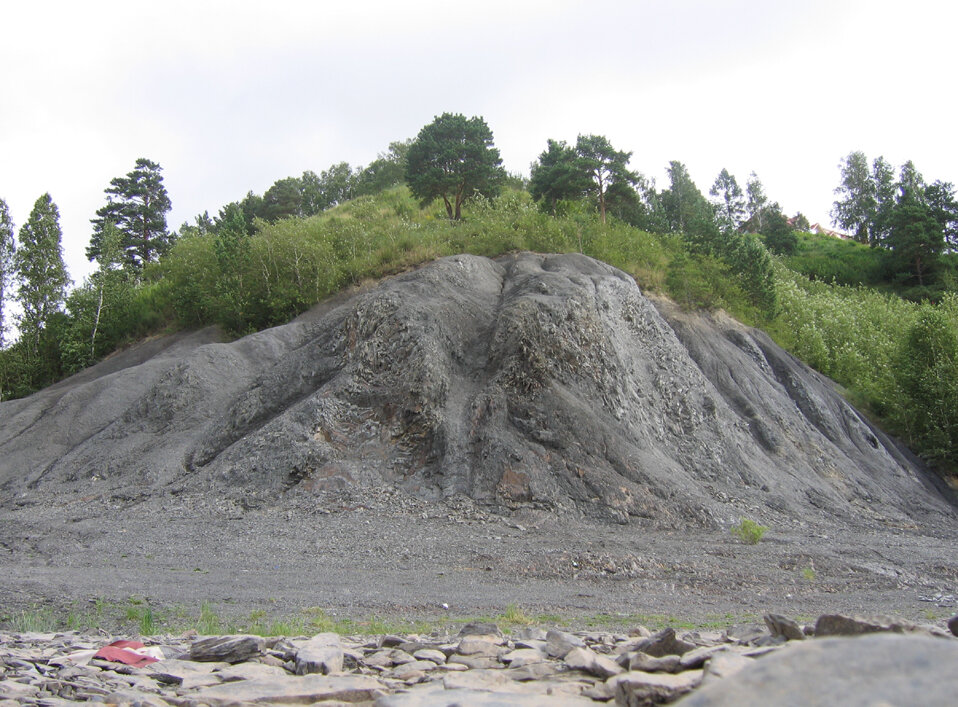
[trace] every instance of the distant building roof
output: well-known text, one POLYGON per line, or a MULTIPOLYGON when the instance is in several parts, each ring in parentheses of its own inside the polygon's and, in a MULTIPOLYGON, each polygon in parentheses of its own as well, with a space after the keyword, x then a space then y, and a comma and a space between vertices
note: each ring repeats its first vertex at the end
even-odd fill
POLYGON ((823 227, 819 223, 815 223, 810 227, 809 232, 820 235, 827 235, 845 240, 854 240, 851 235, 830 229, 823 227))

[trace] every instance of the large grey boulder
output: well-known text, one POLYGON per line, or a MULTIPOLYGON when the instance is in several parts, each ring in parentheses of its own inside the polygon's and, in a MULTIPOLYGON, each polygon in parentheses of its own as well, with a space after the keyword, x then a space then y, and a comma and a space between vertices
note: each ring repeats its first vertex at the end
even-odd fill
POLYGON ((842 705, 846 706, 885 705, 954 705, 958 689, 958 641, 918 636, 874 634, 856 638, 830 638, 792 643, 771 655, 760 658, 727 679, 710 682, 679 703, 684 707, 699 707, 735 704, 742 707, 842 705))

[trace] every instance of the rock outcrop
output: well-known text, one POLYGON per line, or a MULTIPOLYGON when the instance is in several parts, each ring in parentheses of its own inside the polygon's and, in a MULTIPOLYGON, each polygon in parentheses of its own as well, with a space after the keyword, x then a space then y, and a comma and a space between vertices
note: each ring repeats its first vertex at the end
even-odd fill
POLYGON ((828 382, 776 346, 768 337, 718 314, 690 314, 645 297, 630 276, 585 256, 520 254, 495 260, 467 255, 447 258, 320 306, 292 323, 227 343, 217 343, 211 329, 134 349, 29 398, 0 404, 0 506, 53 495, 61 498, 120 490, 129 495, 175 494, 199 490, 251 503, 292 494, 316 497, 338 489, 390 484, 426 499, 465 495, 502 511, 527 506, 623 522, 636 521, 674 527, 715 525, 742 514, 788 517, 836 517, 898 523, 955 518, 955 511, 920 465, 844 401, 828 382))

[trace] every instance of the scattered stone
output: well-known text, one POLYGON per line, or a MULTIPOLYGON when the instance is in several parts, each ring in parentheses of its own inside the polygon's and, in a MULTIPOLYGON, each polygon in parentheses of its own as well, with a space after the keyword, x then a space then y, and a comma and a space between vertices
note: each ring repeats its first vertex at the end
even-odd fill
POLYGON ((246 663, 235 664, 216 671, 213 676, 217 677, 224 682, 229 682, 243 680, 249 680, 278 677, 282 677, 288 675, 288 671, 281 667, 266 664, 258 662, 244 662, 246 663))
POLYGON ((612 688, 617 705, 628 707, 641 707, 673 701, 694 689, 701 682, 702 670, 694 670, 678 674, 650 673, 635 671, 626 672, 610 679, 607 684, 612 688))
POLYGON ((539 627, 523 627, 515 634, 517 645, 519 641, 530 641, 545 642, 547 638, 547 631, 539 627))
MULTIPOLYGON (((384 641, 322 634, 310 638, 270 639, 251 658, 239 662, 186 660, 188 656, 216 654, 234 658, 244 636, 166 639, 150 647, 170 657, 140 669, 108 661, 74 662, 67 657, 110 643, 112 639, 54 635, 0 634, 0 707, 27 704, 42 707, 60 707, 83 701, 163 707, 322 703, 341 706, 356 702, 427 707, 604 703, 614 699, 620 705, 651 705, 684 697, 690 701, 719 684, 738 684, 742 675, 756 675, 757 666, 788 666, 767 679, 767 692, 755 704, 790 704, 774 690, 785 691, 800 704, 857 704, 829 681, 871 686, 880 672, 898 677, 885 679, 889 704, 951 704, 956 690, 953 665, 958 664, 958 642, 940 629, 937 636, 890 633, 796 641, 770 635, 783 623, 773 618, 762 636, 743 644, 716 632, 686 633, 680 639, 667 631, 639 640, 607 633, 545 632, 546 642, 531 637, 527 642, 543 648, 514 648, 521 644, 491 634, 401 639, 391 648, 378 648, 384 641), (824 651, 833 644, 842 647, 806 660, 790 658, 800 650, 824 651), (684 652, 655 656, 633 649, 642 644, 655 650, 676 647, 684 652), (345 674, 294 673, 330 669, 349 672, 345 674), (469 656, 454 652, 459 647, 478 650, 469 656), (876 641, 885 650, 862 650, 876 641), (329 661, 319 654, 326 650, 333 652, 329 661), (928 658, 929 649, 936 653, 935 662, 928 658)), ((876 703, 884 694, 878 689, 861 692, 864 703, 876 703)), ((908 623, 886 620, 872 624, 887 627, 912 627, 908 623)), ((700 704, 750 703, 738 697, 700 704)))
POLYGON ((714 681, 727 678, 737 673, 754 662, 754 659, 746 657, 741 654, 728 651, 723 651, 712 656, 706 663, 703 676, 703 684, 708 684, 714 681))
POLYGON ((546 643, 546 651, 548 655, 558 658, 563 658, 574 648, 585 648, 585 642, 579 637, 569 633, 553 629, 547 632, 546 643))
POLYGON ((33 697, 39 692, 39 688, 33 685, 23 683, 11 680, 0 681, 0 698, 18 700, 33 697))
POLYGON ((565 669, 557 661, 550 661, 549 662, 531 663, 520 667, 510 668, 508 672, 508 677, 518 682, 537 681, 554 675, 565 669))
POLYGON ((555 696, 548 694, 526 694, 511 692, 499 692, 464 688, 449 691, 438 687, 433 687, 385 696, 377 699, 374 707, 554 707, 558 704, 569 707, 596 705, 589 698, 563 695, 560 702, 555 696))
POLYGON ((471 622, 464 625, 459 634, 460 637, 469 636, 480 636, 484 635, 493 636, 501 638, 502 634, 496 623, 486 622, 471 622))
POLYGON ((387 668, 415 661, 413 656, 398 648, 379 650, 364 657, 363 662, 367 665, 387 668))
POLYGON ((297 650, 295 657, 296 675, 303 675, 314 673, 326 675, 342 672, 344 657, 342 646, 338 634, 332 633, 322 633, 314 636, 297 650))
POLYGON ((368 702, 386 694, 385 686, 375 678, 356 675, 327 675, 309 674, 301 676, 290 676, 282 678, 264 679, 226 683, 199 691, 191 696, 191 704, 206 704, 210 707, 225 707, 242 703, 288 703, 310 704, 316 702, 336 700, 343 702, 368 702))
POLYGON ((747 625, 739 625, 733 626, 725 631, 726 638, 731 642, 742 644, 750 644, 767 635, 767 629, 755 624, 749 624, 747 625))
POLYGON ((678 638, 673 628, 669 627, 662 630, 646 639, 641 641, 635 645, 635 650, 640 651, 654 657, 659 657, 670 654, 677 655, 681 655, 696 647, 694 645, 678 638))
POLYGON ((238 663, 260 654, 264 648, 264 639, 258 636, 244 635, 234 635, 232 636, 215 636, 200 640, 191 645, 189 655, 191 660, 200 661, 238 663))
POLYGON ((502 663, 494 656, 483 655, 479 654, 466 656, 458 654, 454 654, 448 658, 447 664, 461 664, 471 669, 495 669, 504 667, 502 663))
POLYGON ((728 650, 727 645, 712 645, 699 647, 685 653, 680 657, 679 664, 681 670, 687 670, 701 667, 715 655, 728 650))
POLYGON ((500 652, 499 639, 493 636, 486 636, 468 635, 461 639, 456 650, 456 654, 467 656, 475 655, 496 656, 500 652))
POLYGON ((814 633, 817 638, 832 636, 856 636, 865 634, 886 632, 901 633, 919 632, 923 630, 914 624, 885 617, 874 617, 848 616, 837 614, 827 614, 819 617, 815 625, 814 633))
POLYGON ((588 648, 573 648, 564 658, 566 665, 573 669, 585 671, 590 674, 605 679, 621 673, 625 670, 608 657, 597 654, 588 648))
POLYGON ((772 637, 782 637, 788 640, 805 640, 805 634, 800 625, 796 622, 784 616, 777 614, 770 613, 763 616, 764 620, 772 637))
POLYGON ((450 673, 443 676, 443 685, 448 690, 464 689, 489 690, 490 691, 507 687, 513 683, 512 679, 503 671, 499 670, 479 669, 474 669, 464 672, 450 673))
POLYGON ((626 660, 622 665, 632 671, 655 672, 665 672, 672 673, 678 670, 681 660, 680 656, 672 654, 659 657, 654 657, 642 652, 634 652, 625 655, 626 660))
POLYGON ((519 668, 527 665, 545 662, 548 658, 543 652, 535 649, 527 648, 521 648, 502 655, 500 659, 502 662, 509 663, 511 668, 519 668))
POLYGON ((424 648, 416 651, 413 655, 414 658, 418 660, 428 660, 438 665, 446 663, 447 658, 446 654, 441 651, 433 649, 424 648))

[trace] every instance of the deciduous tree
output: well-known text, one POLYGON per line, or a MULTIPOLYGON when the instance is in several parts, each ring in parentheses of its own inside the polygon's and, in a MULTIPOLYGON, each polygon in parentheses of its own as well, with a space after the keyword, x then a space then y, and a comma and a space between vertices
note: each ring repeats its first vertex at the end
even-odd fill
POLYGON ((54 313, 61 310, 70 281, 62 255, 61 234, 58 209, 49 194, 45 194, 36 201, 27 221, 21 228, 19 234, 19 245, 14 259, 19 285, 17 299, 22 307, 21 328, 21 337, 25 337, 33 355, 38 353, 41 332, 54 313))
POLYGON ((492 132, 481 117, 467 118, 460 114, 445 113, 423 128, 409 149, 407 157, 406 179, 413 194, 426 206, 437 198, 443 199, 449 220, 460 220, 462 205, 476 194, 491 196, 497 194, 505 176, 499 152, 494 146, 492 132))
POLYGON ((721 230, 728 232, 737 230, 742 220, 746 210, 746 201, 744 193, 733 175, 729 173, 727 169, 723 168, 717 177, 709 192, 713 199, 718 224, 721 230))
POLYGON ((753 232, 761 232, 764 226, 764 211, 768 203, 768 198, 765 193, 763 185, 754 171, 752 171, 746 185, 746 208, 747 218, 746 223, 747 229, 753 232))
POLYGON ((866 156, 860 150, 849 154, 839 166, 841 171, 841 183, 834 191, 840 197, 833 203, 832 218, 841 228, 852 231, 856 241, 867 244, 875 242, 871 234, 876 214, 877 205, 874 181, 870 172, 866 156))
POLYGON ((14 231, 14 225, 9 213, 8 204, 0 198, 0 350, 5 349, 5 336, 7 328, 7 317, 6 305, 15 276, 14 259, 15 252, 14 231))
POLYGON ((412 140, 390 142, 388 153, 378 155, 376 159, 357 173, 354 191, 355 196, 359 196, 379 193, 404 181, 407 156, 412 140))
POLYGON ((692 240, 708 247, 706 242, 712 239, 716 230, 711 206, 699 190, 691 178, 685 165, 678 161, 671 161, 667 170, 670 181, 670 187, 662 193, 662 200, 670 231, 684 234, 692 240))

